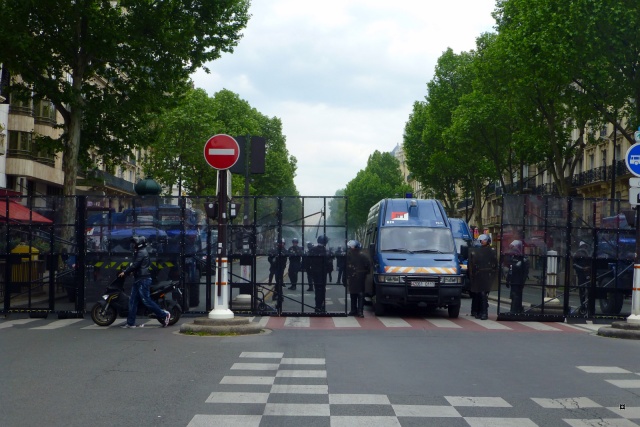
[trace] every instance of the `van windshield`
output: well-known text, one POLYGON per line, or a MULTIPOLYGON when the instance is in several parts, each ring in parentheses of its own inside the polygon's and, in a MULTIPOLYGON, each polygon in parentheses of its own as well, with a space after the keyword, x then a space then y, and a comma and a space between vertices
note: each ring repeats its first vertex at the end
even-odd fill
POLYGON ((446 228, 412 227, 382 227, 380 234, 380 251, 385 252, 430 253, 454 253, 454 245, 450 229, 446 228))

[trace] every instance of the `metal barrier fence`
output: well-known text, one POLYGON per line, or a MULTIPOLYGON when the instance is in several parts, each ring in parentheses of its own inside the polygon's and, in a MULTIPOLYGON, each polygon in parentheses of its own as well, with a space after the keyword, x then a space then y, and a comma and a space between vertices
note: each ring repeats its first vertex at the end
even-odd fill
MULTIPOLYGON (((156 281, 176 280, 183 292, 181 306, 185 312, 206 313, 211 310, 216 286, 216 257, 218 253, 218 225, 207 216, 206 206, 215 201, 215 197, 124 197, 78 196, 22 197, 4 196, 0 201, 0 227, 4 232, 0 242, 0 313, 25 312, 33 316, 44 316, 54 312, 60 317, 80 317, 87 313, 119 271, 133 259, 129 241, 133 235, 147 237, 156 281), (62 212, 70 207, 75 210, 74 223, 64 223, 62 212)), ((315 292, 310 291, 305 270, 296 273, 297 287, 291 290, 290 249, 294 237, 305 250, 308 242, 315 245, 318 235, 328 235, 331 251, 328 256, 336 271, 327 271, 328 282, 325 309, 328 314, 346 314, 346 290, 338 280, 338 267, 343 259, 338 247, 344 247, 347 237, 347 201, 340 197, 239 197, 233 201, 240 204, 237 217, 231 217, 227 226, 229 267, 230 309, 238 313, 284 314, 289 313, 304 314, 315 313, 315 292), (285 270, 272 275, 269 261, 273 261, 285 270), (275 243, 285 241, 282 248, 275 243)), ((127 279, 125 291, 130 289, 132 279, 127 279)))
POLYGON ((568 198, 528 195, 504 195, 503 199, 501 232, 498 237, 501 275, 498 284, 498 319, 523 320, 527 319, 554 320, 561 318, 626 318, 631 312, 631 293, 635 245, 634 212, 626 201, 601 199, 568 198), (522 245, 524 258, 517 256, 519 241, 522 245), (518 278, 521 273, 525 277, 522 284, 518 278))

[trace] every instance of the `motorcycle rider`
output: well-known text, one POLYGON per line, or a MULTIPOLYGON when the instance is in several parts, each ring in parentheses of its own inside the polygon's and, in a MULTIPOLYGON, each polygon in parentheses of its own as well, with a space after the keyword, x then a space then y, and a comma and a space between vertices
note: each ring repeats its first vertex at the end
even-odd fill
POLYGON ((150 289, 152 282, 150 269, 151 265, 149 254, 146 248, 147 242, 145 236, 134 236, 130 239, 133 252, 134 258, 131 264, 123 271, 118 276, 120 279, 133 273, 134 277, 134 281, 129 302, 129 308, 127 320, 121 327, 126 328, 130 328, 143 327, 144 325, 136 325, 135 322, 139 300, 156 315, 158 320, 162 319, 163 327, 168 326, 171 317, 169 312, 161 309, 150 297, 150 289))
POLYGON ((292 238, 292 246, 288 248, 289 264, 288 274, 291 285, 288 289, 292 290, 296 290, 298 279, 298 274, 302 268, 302 255, 304 254, 304 250, 298 244, 299 242, 297 238, 292 238))
POLYGON ((483 234, 478 237, 481 247, 472 248, 469 252, 469 266, 470 288, 472 295, 472 314, 477 318, 483 320, 488 320, 488 295, 491 289, 498 265, 496 252, 490 246, 491 239, 487 234, 483 234))
POLYGON ((346 271, 348 292, 351 300, 351 310, 347 315, 354 316, 364 317, 363 311, 364 301, 365 279, 370 270, 370 263, 368 257, 361 252, 361 244, 356 240, 350 240, 347 244, 347 250, 346 271))

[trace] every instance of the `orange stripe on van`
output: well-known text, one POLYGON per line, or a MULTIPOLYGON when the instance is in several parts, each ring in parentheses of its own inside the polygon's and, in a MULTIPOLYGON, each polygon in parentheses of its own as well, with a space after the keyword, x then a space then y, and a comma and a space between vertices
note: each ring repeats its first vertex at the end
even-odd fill
POLYGON ((385 266, 385 273, 396 273, 419 274, 457 274, 457 268, 437 267, 409 267, 389 266, 385 266))

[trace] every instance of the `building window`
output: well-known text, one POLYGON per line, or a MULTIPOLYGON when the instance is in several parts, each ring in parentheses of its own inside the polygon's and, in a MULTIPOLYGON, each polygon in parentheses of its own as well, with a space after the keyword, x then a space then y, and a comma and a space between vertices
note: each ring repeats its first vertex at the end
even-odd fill
POLYGON ((33 104, 32 99, 25 100, 17 98, 14 94, 10 94, 10 112, 15 114, 28 115, 33 115, 33 104))
POLYGON ((8 131, 8 137, 9 139, 7 157, 25 157, 32 158, 33 141, 32 133, 16 131, 8 131))
POLYGON ((588 167, 589 165, 589 170, 593 170, 595 166, 595 157, 593 153, 589 154, 589 162, 588 167))
POLYGON ((36 103, 35 109, 35 117, 36 121, 48 123, 54 125, 56 124, 56 111, 54 106, 52 102, 47 100, 41 100, 36 103))
POLYGON ((603 167, 607 166, 607 150, 605 149, 606 150, 602 150, 601 155, 602 153, 602 165, 603 167))

